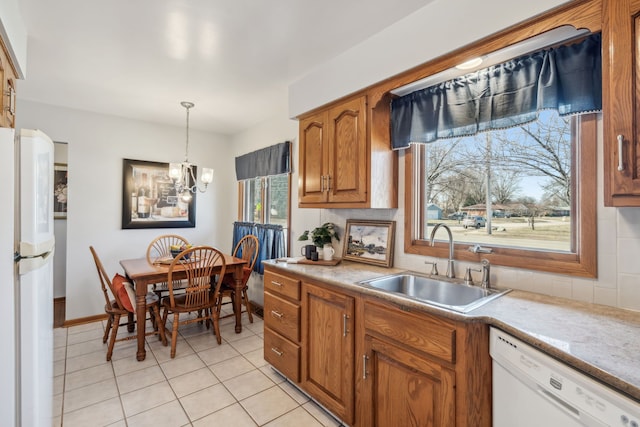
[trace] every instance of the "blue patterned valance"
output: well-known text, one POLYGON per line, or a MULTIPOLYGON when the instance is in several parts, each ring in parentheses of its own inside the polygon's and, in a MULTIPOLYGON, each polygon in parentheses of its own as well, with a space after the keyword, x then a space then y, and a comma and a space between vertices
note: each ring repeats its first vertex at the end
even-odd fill
POLYGON ((560 115, 566 115, 597 111, 602 109, 601 34, 594 34, 577 43, 539 51, 450 80, 409 94, 392 101, 392 148, 407 148, 411 142, 429 143, 442 138, 469 136, 482 131, 515 126, 537 119, 537 111, 544 109, 557 109, 560 115))

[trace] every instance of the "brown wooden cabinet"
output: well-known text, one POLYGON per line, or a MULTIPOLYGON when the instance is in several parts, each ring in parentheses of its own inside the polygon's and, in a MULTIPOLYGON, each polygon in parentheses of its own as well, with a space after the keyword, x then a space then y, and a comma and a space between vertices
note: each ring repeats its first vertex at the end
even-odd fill
POLYGON ((604 201, 606 206, 640 206, 640 112, 640 47, 640 0, 603 0, 603 105, 604 135, 604 201))
POLYGON ((491 426, 491 380, 490 359, 488 351, 488 326, 483 324, 469 324, 452 321, 367 297, 363 304, 362 356, 358 358, 356 372, 362 372, 357 385, 360 391, 357 403, 357 425, 382 427, 389 426, 491 426))
POLYGON ((294 382, 300 382, 300 356, 301 352, 300 339, 300 282, 296 279, 265 270, 264 277, 264 320, 265 324, 264 339, 264 357, 266 361, 294 382))
POLYGON ((362 398, 359 404, 359 426, 455 426, 456 389, 455 372, 452 368, 455 361, 455 326, 450 322, 438 319, 431 316, 409 314, 367 300, 364 305, 364 351, 362 357, 362 398))
POLYGON ((302 119, 299 126, 300 149, 299 154, 299 207, 368 208, 397 208, 397 196, 395 172, 397 168, 397 155, 391 151, 388 139, 380 144, 372 143, 368 136, 370 127, 366 94, 337 104, 302 119), (381 184, 373 186, 372 172, 373 167, 381 177, 390 178, 381 184))
POLYGON ((338 292, 303 282, 302 292, 302 375, 301 386, 323 405, 348 424, 354 424, 354 318, 355 303, 354 298, 338 292))
POLYGON ((363 382, 365 386, 362 392, 363 402, 359 404, 362 416, 357 423, 361 426, 386 426, 390 427, 401 426, 441 426, 446 427, 455 425, 455 373, 451 370, 392 343, 367 334, 365 340, 363 367, 363 382))
POLYGON ((481 323, 467 323, 450 320, 361 294, 356 290, 347 290, 280 270, 267 264, 265 268, 265 359, 307 393, 347 424, 360 427, 383 426, 460 426, 489 427, 491 423, 491 361, 489 355, 488 325, 481 323))

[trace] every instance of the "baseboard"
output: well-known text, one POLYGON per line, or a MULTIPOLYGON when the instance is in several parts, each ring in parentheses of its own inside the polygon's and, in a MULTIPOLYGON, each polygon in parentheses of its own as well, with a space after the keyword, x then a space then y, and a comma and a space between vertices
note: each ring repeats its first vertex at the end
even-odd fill
MULTIPOLYGON (((108 319, 108 315, 106 314, 97 315, 75 319, 65 320, 61 326, 66 328, 67 327, 75 326, 83 324, 95 322, 104 320, 108 319)), ((263 319, 263 307, 257 304, 258 303, 251 302, 252 306, 252 312, 263 319)), ((63 300, 65 298, 59 298, 63 300)), ((55 305, 55 299, 54 302, 55 305)))
POLYGON ((108 319, 108 315, 106 313, 104 314, 96 315, 92 316, 74 319, 69 320, 65 320, 63 327, 68 327, 100 321, 108 319))

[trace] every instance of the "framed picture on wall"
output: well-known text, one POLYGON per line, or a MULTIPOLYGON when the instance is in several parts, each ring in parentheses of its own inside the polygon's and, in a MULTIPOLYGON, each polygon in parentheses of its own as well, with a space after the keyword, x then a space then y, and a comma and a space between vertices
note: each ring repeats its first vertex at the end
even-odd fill
POLYGON ((67 164, 59 163, 55 163, 54 166, 54 219, 67 219, 68 194, 67 189, 68 171, 67 164))
MULTIPOLYGON (((123 190, 122 213, 122 229, 151 228, 190 228, 195 227, 196 194, 192 194, 191 200, 184 201, 176 192, 174 183, 169 176, 169 163, 165 163, 137 160, 123 159, 123 190)), ((197 172, 194 165, 194 173, 197 172)))
POLYGON ((359 220, 348 219, 346 223, 344 241, 343 258, 348 260, 388 267, 393 267, 395 221, 359 220))

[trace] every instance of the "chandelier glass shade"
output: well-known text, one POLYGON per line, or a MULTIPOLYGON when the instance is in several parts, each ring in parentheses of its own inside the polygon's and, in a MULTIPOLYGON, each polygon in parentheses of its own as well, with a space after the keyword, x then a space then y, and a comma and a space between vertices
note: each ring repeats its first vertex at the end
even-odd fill
POLYGON ((214 170, 210 168, 202 168, 202 170, 199 183, 194 172, 195 165, 189 162, 188 158, 189 140, 189 110, 194 107, 194 103, 185 101, 180 103, 186 110, 186 137, 185 160, 182 162, 172 162, 169 166, 169 177, 173 180, 177 195, 178 195, 185 201, 191 200, 192 196, 196 191, 205 192, 208 186, 213 180, 213 176, 214 170))

